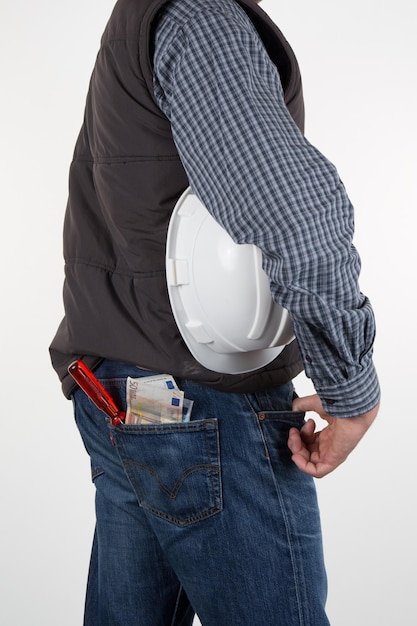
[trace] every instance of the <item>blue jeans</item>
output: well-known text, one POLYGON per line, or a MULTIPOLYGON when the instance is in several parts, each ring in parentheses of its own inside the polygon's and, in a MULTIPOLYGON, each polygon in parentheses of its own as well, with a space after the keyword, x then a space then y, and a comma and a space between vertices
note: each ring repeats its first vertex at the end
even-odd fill
MULTIPOLYGON (((191 626, 195 611, 204 626, 327 626, 329 622, 325 614, 326 578, 323 560, 320 522, 314 482, 292 464, 287 444, 288 429, 293 426, 302 427, 304 415, 290 411, 294 392, 292 384, 252 394, 222 393, 186 380, 177 379, 178 385, 194 403, 191 422, 176 424, 111 426, 105 417, 79 389, 73 395, 76 421, 91 459, 92 477, 96 487, 96 525, 86 597, 85 626, 191 626)), ((126 376, 146 376, 153 373, 122 363, 104 361, 95 372, 114 399, 124 409, 126 376)))

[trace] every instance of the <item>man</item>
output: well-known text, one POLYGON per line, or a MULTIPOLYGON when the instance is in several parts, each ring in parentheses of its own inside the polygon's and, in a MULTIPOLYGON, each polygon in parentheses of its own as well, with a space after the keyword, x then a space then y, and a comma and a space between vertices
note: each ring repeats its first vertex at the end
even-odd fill
POLYGON ((282 34, 253 0, 119 0, 107 25, 91 81, 84 121, 71 167, 69 199, 65 223, 64 250, 66 260, 65 317, 51 345, 51 356, 66 395, 73 398, 76 419, 90 457, 96 490, 96 527, 87 593, 85 625, 191 625, 195 610, 205 626, 325 625, 326 579, 322 554, 320 524, 313 480, 334 470, 354 448, 378 413, 379 388, 372 360, 374 321, 370 302, 358 291, 359 257, 352 245, 353 211, 334 167, 303 138, 303 109, 301 81, 295 56, 282 34), (168 222, 177 200, 188 184, 235 241, 260 247, 273 298, 290 312, 297 338, 271 364, 246 374, 220 374, 204 368, 189 354, 174 322, 165 286, 165 247, 168 222), (66 369, 75 358, 83 358, 124 410, 126 377, 141 378, 156 373, 171 373, 185 396, 194 402, 191 423, 111 426, 71 380, 66 369), (317 395, 295 399, 291 380, 303 367, 316 385, 317 395), (305 410, 315 411, 329 423, 326 429, 315 434, 313 421, 303 422, 305 410))

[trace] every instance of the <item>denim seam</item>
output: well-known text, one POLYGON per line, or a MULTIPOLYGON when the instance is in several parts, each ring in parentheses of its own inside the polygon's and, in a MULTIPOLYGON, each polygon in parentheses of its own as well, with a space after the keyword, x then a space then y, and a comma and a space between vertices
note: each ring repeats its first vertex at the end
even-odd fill
POLYGON ((257 417, 259 413, 259 411, 256 411, 251 402, 249 399, 248 394, 244 394, 245 400, 248 405, 249 408, 253 414, 257 417))
POLYGON ((282 494, 277 481, 272 465, 266 440, 260 423, 258 419, 258 425, 267 455, 267 460, 269 468, 275 487, 275 489, 285 526, 286 530, 288 544, 292 566, 293 577, 295 590, 299 621, 299 626, 306 626, 305 621, 303 616, 304 612, 301 599, 299 579, 300 573, 296 564, 296 560, 294 554, 294 546, 293 537, 291 531, 291 527, 286 508, 283 501, 282 494))
POLYGON ((207 429, 204 430, 205 436, 205 441, 207 457, 209 459, 210 465, 213 469, 209 473, 213 502, 218 510, 222 510, 223 502, 221 475, 221 455, 219 435, 219 426, 217 422, 217 427, 214 432, 216 451, 215 459, 218 463, 214 463, 214 459, 212 457, 208 437, 208 433, 207 429), (217 475, 217 484, 214 479, 213 470, 217 475), (219 489, 215 489, 217 485, 219 489))
POLYGON ((188 517, 181 519, 163 512, 150 506, 146 504, 141 504, 142 508, 155 516, 163 519, 180 527, 185 527, 195 522, 198 522, 213 516, 218 513, 223 509, 215 506, 211 507, 200 513, 192 515, 188 517))
POLYGON ((171 622, 170 626, 175 626, 176 622, 176 619, 180 601, 182 592, 184 587, 180 584, 175 604, 171 622))
MULTIPOLYGON (((209 467, 215 468, 219 475, 219 469, 217 465, 215 466, 212 462, 212 457, 211 453, 206 429, 204 429, 204 439, 206 451, 206 456, 209 461, 209 467)), ((215 505, 216 503, 216 497, 215 488, 212 471, 209 469, 209 479, 211 491, 211 496, 215 505)), ((219 447, 218 450, 219 453, 219 447)))
POLYGON ((139 436, 156 435, 165 435, 170 432, 174 432, 178 431, 183 432, 202 432, 206 437, 207 426, 211 426, 211 423, 216 422, 211 418, 209 418, 200 422, 169 422, 161 424, 121 424, 114 427, 115 431, 120 430, 127 433, 141 435, 139 436))
POLYGON ((95 467, 94 467, 91 472, 92 481, 94 482, 97 477, 105 473, 105 471, 103 467, 99 466, 95 467))

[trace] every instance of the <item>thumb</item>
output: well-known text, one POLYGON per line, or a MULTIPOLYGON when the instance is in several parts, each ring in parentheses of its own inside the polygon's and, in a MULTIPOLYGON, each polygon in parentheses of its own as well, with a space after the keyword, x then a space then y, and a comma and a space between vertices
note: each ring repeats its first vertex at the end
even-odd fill
POLYGON ((307 396, 301 397, 294 399, 292 406, 293 411, 298 411, 303 412, 312 411, 321 414, 323 410, 319 396, 316 394, 307 396))

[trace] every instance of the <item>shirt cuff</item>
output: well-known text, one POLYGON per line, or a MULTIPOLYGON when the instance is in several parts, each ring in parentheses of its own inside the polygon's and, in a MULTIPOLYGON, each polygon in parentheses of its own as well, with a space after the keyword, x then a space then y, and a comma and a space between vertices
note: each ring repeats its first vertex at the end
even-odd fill
POLYGON ((366 369, 362 369, 360 373, 354 378, 337 385, 333 384, 328 386, 324 385, 315 385, 315 388, 321 400, 324 410, 332 417, 346 418, 359 416, 373 409, 378 403, 380 399, 380 388, 378 378, 372 360, 366 369))

